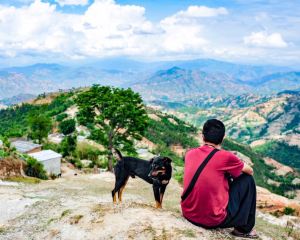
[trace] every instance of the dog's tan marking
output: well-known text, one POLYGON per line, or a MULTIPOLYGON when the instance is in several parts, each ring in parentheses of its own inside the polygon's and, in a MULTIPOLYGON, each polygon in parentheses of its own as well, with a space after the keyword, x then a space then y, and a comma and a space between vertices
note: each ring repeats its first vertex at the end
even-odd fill
POLYGON ((113 203, 116 204, 117 203, 116 198, 116 194, 114 194, 113 197, 113 203))
POLYGON ((122 202, 122 197, 123 191, 128 181, 129 177, 128 176, 124 184, 120 189, 118 192, 118 196, 119 202, 122 202))
POLYGON ((162 208, 161 203, 157 201, 156 202, 156 208, 158 209, 162 208))

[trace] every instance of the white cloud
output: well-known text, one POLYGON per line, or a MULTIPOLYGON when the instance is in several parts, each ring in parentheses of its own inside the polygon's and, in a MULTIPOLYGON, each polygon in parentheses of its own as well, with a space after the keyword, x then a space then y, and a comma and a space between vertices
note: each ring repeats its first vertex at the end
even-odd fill
MULTIPOLYGON (((150 21, 145 15, 146 8, 135 5, 121 5, 112 0, 95 0, 88 6, 86 11, 80 14, 69 14, 56 9, 57 5, 38 0, 34 0, 30 5, 19 7, 6 6, 0 5, 0 59, 19 59, 25 56, 39 59, 40 55, 42 59, 49 56, 55 59, 72 59, 92 57, 123 56, 130 56, 157 60, 166 59, 195 58, 204 57, 228 59, 235 59, 263 58, 267 55, 286 52, 292 47, 292 43, 287 44, 279 33, 254 32, 244 38, 244 42, 240 41, 253 27, 260 19, 255 20, 255 14, 250 18, 242 18, 238 15, 230 16, 226 8, 211 8, 203 6, 191 6, 184 10, 180 11, 157 22, 150 21), (249 20, 253 20, 250 27, 248 26, 249 20)), ((284 36, 290 40, 290 35, 285 30, 284 36)), ((63 0, 70 2, 76 0, 63 0)), ((267 29, 277 29, 269 27, 267 29)))
POLYGON ((284 40, 281 35, 280 33, 274 33, 268 34, 268 33, 264 31, 259 31, 261 32, 253 32, 248 36, 244 37, 244 42, 246 45, 259 47, 282 48, 287 47, 288 45, 284 40))
POLYGON ((55 0, 55 3, 56 1, 59 5, 63 6, 68 5, 79 5, 84 6, 88 4, 89 2, 89 0, 55 0))
POLYGON ((228 13, 227 9, 223 7, 217 8, 212 8, 204 6, 190 6, 184 11, 180 11, 173 15, 164 19, 162 23, 170 24, 174 24, 178 23, 189 24, 198 20, 201 18, 215 17, 219 15, 224 15, 228 14, 228 13))

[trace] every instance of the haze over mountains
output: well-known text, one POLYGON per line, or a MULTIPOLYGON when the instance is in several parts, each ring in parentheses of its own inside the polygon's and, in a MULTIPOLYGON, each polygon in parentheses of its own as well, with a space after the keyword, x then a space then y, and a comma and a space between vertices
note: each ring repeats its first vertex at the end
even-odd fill
POLYGON ((266 95, 276 93, 285 90, 300 90, 300 72, 287 67, 267 66, 254 66, 230 63, 207 59, 191 60, 187 61, 153 62, 150 63, 134 61, 125 59, 111 59, 105 60, 97 61, 80 65, 71 63, 67 65, 53 64, 37 64, 29 66, 7 68, 0 70, 0 99, 9 98, 21 94, 32 94, 37 95, 44 92, 56 91, 60 89, 69 89, 73 87, 80 87, 89 86, 95 84, 111 85, 125 87, 131 87, 135 90, 141 93, 145 100, 149 100, 166 99, 173 100, 193 98, 205 95, 219 95, 224 96, 233 95, 237 95, 245 93, 254 93, 262 95, 266 95))

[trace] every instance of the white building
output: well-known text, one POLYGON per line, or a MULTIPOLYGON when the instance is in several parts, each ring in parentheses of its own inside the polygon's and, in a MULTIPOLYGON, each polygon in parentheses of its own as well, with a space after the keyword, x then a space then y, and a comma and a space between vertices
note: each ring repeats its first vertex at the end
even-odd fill
POLYGON ((30 156, 34 158, 40 162, 44 165, 44 169, 50 174, 54 174, 57 175, 61 173, 61 161, 62 155, 55 152, 56 151, 48 150, 43 150, 43 151, 27 154, 30 156))
POLYGON ((11 146, 15 147, 17 151, 23 153, 27 153, 27 154, 41 151, 42 145, 38 144, 36 144, 30 141, 20 140, 16 140, 11 142, 11 146))

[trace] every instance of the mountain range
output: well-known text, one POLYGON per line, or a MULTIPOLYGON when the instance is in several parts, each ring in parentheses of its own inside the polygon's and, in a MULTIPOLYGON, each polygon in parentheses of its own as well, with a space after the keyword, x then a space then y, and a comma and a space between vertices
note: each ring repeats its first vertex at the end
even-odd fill
POLYGON ((295 90, 300 89, 300 72, 287 67, 267 66, 255 66, 231 63, 207 59, 203 59, 183 61, 141 62, 125 59, 107 59, 88 62, 80 64, 71 62, 67 64, 43 64, 41 63, 29 66, 13 67, 0 69, 0 99, 10 98, 20 94, 30 94, 37 95, 44 92, 49 92, 56 91, 60 89, 66 89, 89 86, 93 84, 111 85, 125 87, 131 87, 135 90, 141 93, 145 100, 155 100, 164 99, 175 100, 185 98, 189 98, 194 99, 204 95, 219 95, 223 96, 232 95, 237 95, 250 92, 265 95, 278 92, 285 90, 295 90))

